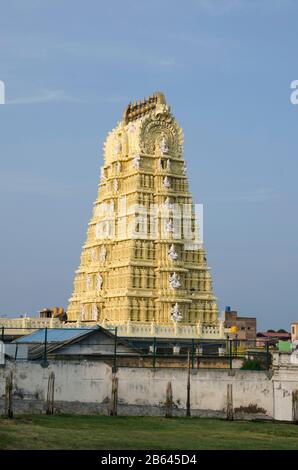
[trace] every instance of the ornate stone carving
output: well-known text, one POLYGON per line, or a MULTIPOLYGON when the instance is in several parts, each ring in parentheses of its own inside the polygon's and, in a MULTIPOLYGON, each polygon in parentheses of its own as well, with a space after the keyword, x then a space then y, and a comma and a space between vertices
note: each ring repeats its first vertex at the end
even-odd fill
POLYGON ((141 158, 139 154, 138 154, 134 156, 132 163, 132 167, 135 169, 139 169, 140 167, 141 158))
POLYGON ((101 236, 100 224, 98 222, 95 227, 95 235, 98 240, 101 236))
POLYGON ((94 262, 96 258, 96 250, 97 249, 93 248, 91 250, 91 261, 94 262))
POLYGON ((117 192, 119 187, 119 184, 117 179, 114 179, 113 184, 113 188, 114 192, 117 192))
POLYGON ((98 309, 96 303, 93 303, 92 306, 92 319, 93 321, 97 321, 98 317, 98 309))
MULTIPOLYGON (((153 155, 164 138, 167 145, 161 147, 168 150, 166 151, 180 158, 182 151, 183 139, 182 130, 171 115, 167 106, 162 105, 152 112, 145 118, 140 131, 140 144, 141 148, 144 153, 153 155)), ((158 149, 162 153, 167 153, 161 151, 161 148, 158 149)))
POLYGON ((165 208, 169 210, 173 208, 173 206, 171 202, 170 203, 170 199, 168 196, 165 200, 164 204, 165 208))
POLYGON ((182 131, 161 94, 157 93, 145 100, 130 104, 125 111, 124 117, 108 135, 104 145, 104 160, 98 194, 87 233, 87 240, 83 247, 80 267, 76 273, 74 288, 67 313, 70 321, 80 320, 82 309, 84 321, 93 319, 113 328, 118 325, 121 332, 130 320, 130 335, 143 335, 147 326, 156 325, 156 334, 174 336, 180 331, 186 332, 200 321, 205 325, 216 324, 217 311, 210 278, 205 276, 206 260, 200 252, 200 263, 194 255, 187 256, 185 249, 196 250, 182 245, 178 217, 174 211, 176 206, 192 200, 184 174, 185 166, 182 157, 183 136, 182 131), (137 222, 141 229, 145 219, 139 209, 135 217, 130 210, 121 215, 122 198, 126 200, 126 206, 151 209, 147 222, 149 237, 143 239, 139 230, 136 238, 126 229, 137 222), (176 323, 181 321, 186 324, 178 328, 176 323), (193 293, 192 286, 197 287, 193 293))
POLYGON ((163 136, 160 142, 159 146, 161 153, 168 153, 169 149, 167 144, 167 140, 165 136, 163 136))
POLYGON ((100 261, 104 262, 106 259, 107 251, 104 245, 103 245, 100 250, 100 261))
POLYGON ((101 170, 101 176, 102 182, 105 182, 106 181, 105 170, 104 172, 104 167, 102 167, 101 170))
POLYGON ((103 227, 103 233, 105 238, 109 238, 111 234, 111 225, 110 221, 105 221, 103 227))
POLYGON ((169 108, 166 104, 166 100, 162 92, 155 92, 154 94, 146 99, 140 100, 138 102, 130 103, 126 108, 124 112, 123 119, 122 123, 126 124, 132 121, 137 121, 143 118, 147 114, 154 110, 160 110, 161 107, 169 108))
POLYGON ((168 220, 166 228, 167 232, 172 233, 174 232, 174 227, 173 222, 170 218, 170 220, 168 220))
POLYGON ((178 258, 178 254, 176 253, 174 245, 172 244, 169 250, 168 249, 168 254, 169 258, 173 261, 176 261, 178 258))
POLYGON ((81 321, 83 321, 87 318, 85 318, 86 316, 86 312, 85 305, 81 305, 80 312, 80 317, 81 321))
POLYGON ((171 187, 171 183, 169 178, 166 176, 165 177, 163 181, 163 184, 165 188, 169 189, 171 187))
POLYGON ((181 284, 179 276, 178 276, 175 271, 170 277, 169 280, 170 287, 177 289, 181 287, 181 284))
POLYGON ((96 283, 97 291, 101 291, 103 283, 103 279, 100 273, 97 274, 96 283))
POLYGON ((91 284, 91 280, 90 275, 87 275, 86 280, 86 287, 87 291, 90 290, 91 284))
POLYGON ((136 129, 136 125, 132 122, 129 122, 127 126, 127 131, 130 133, 134 133, 136 129))
POLYGON ((94 216, 96 217, 100 215, 101 208, 99 204, 95 206, 94 209, 94 216))
POLYGON ((119 156, 119 155, 121 151, 121 142, 118 138, 115 142, 114 149, 115 155, 118 156, 119 156))
POLYGON ((173 321, 173 322, 177 322, 181 321, 183 317, 179 309, 178 303, 177 303, 172 307, 171 312, 171 317, 173 321))

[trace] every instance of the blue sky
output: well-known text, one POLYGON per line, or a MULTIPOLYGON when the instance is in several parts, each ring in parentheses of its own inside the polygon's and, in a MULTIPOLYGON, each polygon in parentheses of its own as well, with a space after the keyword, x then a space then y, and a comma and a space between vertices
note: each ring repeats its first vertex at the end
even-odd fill
POLYGON ((0 80, 5 81, 7 105, 0 105, 0 209, 1 213, 0 250, 0 315, 36 314, 43 306, 67 305, 87 226, 96 192, 102 158, 102 145, 107 132, 116 124, 128 102, 148 95, 157 90, 163 91, 185 133, 185 156, 195 201, 204 204, 204 233, 208 262, 211 268, 220 308, 231 304, 243 315, 257 315, 259 328, 288 328, 291 321, 298 318, 296 295, 298 274, 297 171, 297 143, 298 107, 290 103, 290 83, 298 78, 297 55, 298 33, 297 25, 298 2, 294 0, 211 0, 93 1, 75 2, 68 0, 9 0, 1 3, 0 28, 0 80))

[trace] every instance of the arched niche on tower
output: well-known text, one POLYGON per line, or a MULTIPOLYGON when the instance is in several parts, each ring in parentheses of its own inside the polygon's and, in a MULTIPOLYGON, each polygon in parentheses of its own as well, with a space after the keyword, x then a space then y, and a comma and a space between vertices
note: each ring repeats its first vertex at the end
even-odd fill
POLYGON ((170 155, 178 158, 182 156, 183 136, 182 130, 174 118, 168 113, 160 114, 156 111, 151 113, 143 122, 140 131, 139 137, 141 150, 144 154, 161 156, 162 155, 170 155), (163 141, 166 147, 164 154, 161 148, 163 141))

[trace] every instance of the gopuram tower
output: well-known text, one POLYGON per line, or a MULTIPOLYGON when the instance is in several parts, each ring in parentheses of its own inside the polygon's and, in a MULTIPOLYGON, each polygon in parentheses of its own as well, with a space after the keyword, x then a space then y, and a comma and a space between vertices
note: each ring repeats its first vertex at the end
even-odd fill
POLYGON ((172 114, 163 94, 158 92, 146 99, 129 104, 116 128, 108 134, 104 147, 104 164, 101 169, 100 182, 91 220, 88 227, 86 242, 83 247, 79 269, 75 273, 74 290, 68 306, 68 320, 86 324, 99 324, 106 328, 117 327, 119 336, 207 337, 217 338, 222 336, 222 329, 218 320, 218 311, 213 292, 211 276, 207 266, 205 253, 199 234, 200 221, 197 220, 195 208, 188 187, 188 181, 183 153, 183 135, 182 130, 172 114))

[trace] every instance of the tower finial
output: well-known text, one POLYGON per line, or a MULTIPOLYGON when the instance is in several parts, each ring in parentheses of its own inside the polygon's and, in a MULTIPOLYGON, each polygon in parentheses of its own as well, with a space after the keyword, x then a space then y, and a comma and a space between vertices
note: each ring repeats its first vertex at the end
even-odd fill
POLYGON ((166 100, 165 96, 162 92, 156 91, 154 95, 155 95, 157 99, 157 103, 162 104, 166 104, 166 100))
POLYGON ((155 108, 157 104, 166 104, 165 95, 161 92, 157 91, 150 96, 146 99, 141 100, 130 103, 126 108, 123 115, 123 119, 126 125, 130 121, 134 120, 140 117, 144 114, 150 111, 155 108))

